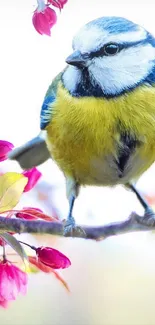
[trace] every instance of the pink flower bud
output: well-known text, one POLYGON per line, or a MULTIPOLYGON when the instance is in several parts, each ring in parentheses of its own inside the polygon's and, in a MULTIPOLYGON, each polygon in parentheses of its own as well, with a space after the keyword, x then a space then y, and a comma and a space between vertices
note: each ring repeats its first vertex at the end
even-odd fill
POLYGON ((42 210, 38 208, 29 207, 25 207, 21 210, 17 211, 15 215, 17 218, 29 220, 34 220, 41 219, 43 220, 52 222, 53 221, 58 222, 58 221, 60 222, 57 216, 49 216, 45 214, 42 210))
POLYGON ((33 168, 23 172, 22 174, 26 177, 28 178, 28 182, 25 187, 24 190, 24 192, 27 192, 31 190, 36 184, 42 175, 40 171, 36 168, 35 167, 33 168))
POLYGON ((14 147, 15 146, 11 143, 7 141, 1 140, 0 141, 0 161, 3 161, 7 159, 7 155, 14 147))
POLYGON ((67 0, 48 0, 48 3, 60 9, 63 9, 64 5, 69 1, 67 0))
POLYGON ((43 1, 39 1, 39 3, 38 7, 35 11, 33 15, 32 20, 34 26, 37 32, 41 34, 41 35, 45 34, 49 36, 51 35, 51 29, 55 24, 57 20, 57 16, 54 10, 45 4, 43 1))
POLYGON ((44 246, 37 248, 36 251, 38 258, 39 261, 47 266, 52 268, 55 269, 60 269, 68 268, 71 264, 70 260, 67 257, 57 250, 49 247, 42 247, 44 246))
POLYGON ((27 283, 27 274, 11 263, 7 261, 2 261, 4 262, 0 262, 0 306, 6 308, 9 301, 16 300, 17 296, 19 293, 24 294, 26 293, 27 283))
POLYGON ((18 211, 15 216, 18 218, 22 219, 31 220, 36 220, 40 217, 38 216, 40 213, 44 213, 43 212, 42 210, 38 208, 28 207, 24 207, 23 210, 22 209, 19 213, 18 211))

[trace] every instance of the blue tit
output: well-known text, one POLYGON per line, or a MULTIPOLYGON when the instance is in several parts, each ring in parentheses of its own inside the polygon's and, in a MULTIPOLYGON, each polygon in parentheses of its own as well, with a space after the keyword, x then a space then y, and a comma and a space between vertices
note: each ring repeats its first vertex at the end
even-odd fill
POLYGON ((136 194, 145 210, 145 220, 148 225, 151 217, 155 216, 145 201, 135 188, 134 183, 151 165, 155 160, 155 38, 141 26, 121 17, 102 17, 88 23, 80 29, 73 39, 73 52, 66 60, 67 66, 52 82, 45 96, 41 110, 40 135, 25 145, 16 149, 10 154, 10 159, 18 160, 22 167, 27 168, 38 165, 51 156, 65 175, 67 195, 69 202, 69 213, 65 228, 66 235, 76 227, 72 214, 75 199, 79 192, 80 186, 90 185, 99 186, 114 186, 120 184, 127 186, 136 194))

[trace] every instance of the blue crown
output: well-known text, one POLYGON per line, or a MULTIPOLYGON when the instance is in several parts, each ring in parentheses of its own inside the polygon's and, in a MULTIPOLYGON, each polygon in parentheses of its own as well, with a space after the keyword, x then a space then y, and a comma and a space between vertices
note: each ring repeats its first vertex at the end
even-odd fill
POLYGON ((131 21, 121 17, 112 16, 108 16, 106 17, 102 17, 94 20, 86 24, 86 26, 90 26, 95 25, 101 29, 108 31, 108 33, 113 34, 123 33, 128 32, 133 32, 139 29, 139 25, 136 24, 132 22, 131 21))

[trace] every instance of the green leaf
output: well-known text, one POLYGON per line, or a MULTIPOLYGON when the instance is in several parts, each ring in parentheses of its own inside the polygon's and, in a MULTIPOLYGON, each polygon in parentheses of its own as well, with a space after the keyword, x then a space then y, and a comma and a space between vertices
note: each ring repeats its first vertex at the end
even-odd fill
POLYGON ((13 236, 6 232, 7 233, 1 233, 0 231, 0 237, 12 247, 21 258, 25 264, 28 264, 28 257, 25 251, 22 246, 17 239, 13 236))
POLYGON ((0 213, 5 211, 13 209, 17 204, 19 201, 24 189, 26 184, 27 184, 28 179, 26 177, 19 173, 13 172, 9 172, 0 176, 0 213))

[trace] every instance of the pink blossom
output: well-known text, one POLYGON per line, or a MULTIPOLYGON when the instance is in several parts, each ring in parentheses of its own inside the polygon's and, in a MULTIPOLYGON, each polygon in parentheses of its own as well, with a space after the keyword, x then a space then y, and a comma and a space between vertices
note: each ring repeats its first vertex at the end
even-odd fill
POLYGON ((16 300, 17 297, 19 293, 23 294, 23 296, 26 292, 27 286, 27 274, 11 263, 7 261, 1 261, 0 264, 0 306, 6 308, 9 301, 16 300))
POLYGON ((49 267, 50 267, 54 269, 60 269, 68 268, 71 264, 70 260, 63 254, 59 251, 55 249, 48 247, 42 247, 44 246, 37 248, 36 251, 38 259, 38 261, 39 261, 49 267))
POLYGON ((43 0, 39 0, 38 2, 38 6, 33 15, 32 20, 34 26, 37 32, 41 34, 41 35, 45 34, 49 36, 51 35, 51 29, 55 24, 57 20, 57 16, 54 10, 51 8, 46 4, 45 4, 43 0))
POLYGON ((20 219, 32 220, 36 220, 40 217, 37 216, 41 213, 43 213, 43 211, 41 209, 32 207, 24 207, 22 211, 21 209, 21 211, 16 213, 16 217, 20 219))
POLYGON ((3 161, 7 159, 7 154, 12 150, 14 146, 13 144, 9 142, 4 140, 0 140, 0 161, 3 161))
POLYGON ((23 209, 18 211, 19 212, 16 212, 15 216, 18 218, 22 219, 33 220, 41 219, 47 221, 51 221, 49 222, 53 221, 58 222, 58 221, 60 222, 57 216, 49 216, 44 213, 41 209, 32 207, 24 207, 23 209))
POLYGON ((24 190, 24 192, 27 192, 31 190, 36 184, 42 175, 40 171, 36 168, 35 167, 33 168, 23 172, 22 174, 26 177, 28 178, 28 182, 25 187, 24 190))
POLYGON ((67 0, 48 0, 48 3, 60 9, 63 9, 64 5, 69 1, 67 0))

